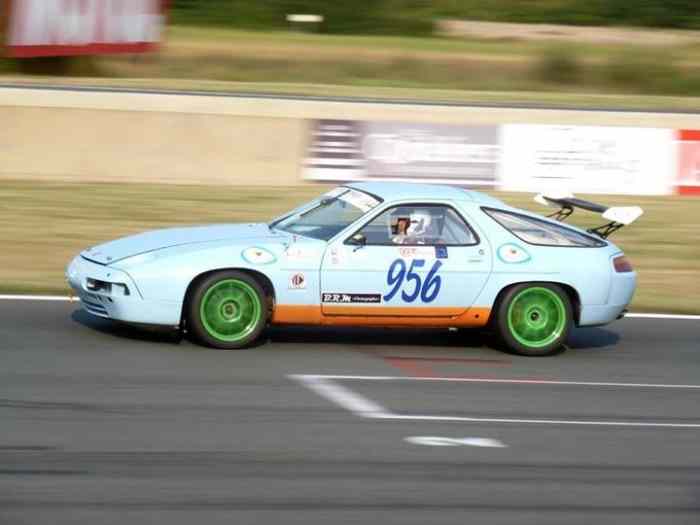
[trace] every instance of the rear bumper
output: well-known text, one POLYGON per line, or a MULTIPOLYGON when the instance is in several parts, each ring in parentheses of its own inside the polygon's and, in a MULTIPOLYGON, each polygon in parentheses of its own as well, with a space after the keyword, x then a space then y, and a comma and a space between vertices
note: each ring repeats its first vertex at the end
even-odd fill
POLYGON ((145 300, 141 295, 133 279, 125 272, 95 263, 78 256, 69 265, 66 272, 67 281, 79 299, 84 310, 89 313, 99 317, 132 323, 172 326, 180 326, 181 304, 172 302, 145 300), (124 288, 120 286, 112 286, 110 291, 88 289, 87 284, 88 279, 93 279, 117 285, 125 285, 129 295, 124 295, 124 288))
POLYGON ((612 322, 624 315, 635 293, 637 281, 637 276, 635 272, 627 272, 625 273, 613 273, 607 303, 604 305, 582 305, 580 315, 579 326, 587 326, 604 325, 612 322))

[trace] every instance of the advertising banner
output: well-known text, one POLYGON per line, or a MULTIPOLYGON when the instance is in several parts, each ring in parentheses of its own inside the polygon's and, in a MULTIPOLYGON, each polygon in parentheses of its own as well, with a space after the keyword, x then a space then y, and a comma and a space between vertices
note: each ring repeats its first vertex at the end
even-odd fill
POLYGON ((5 36, 6 55, 18 58, 43 56, 86 55, 120 53, 139 53, 153 50, 160 39, 165 20, 165 14, 168 0, 7 0, 5 36))
POLYGON ((500 174, 500 185, 503 190, 536 192, 550 190, 560 190, 584 193, 596 193, 650 195, 672 194, 676 160, 675 136, 672 130, 652 128, 567 126, 514 124, 503 126, 502 133, 503 158, 500 174))
POLYGON ((679 154, 677 179, 676 180, 677 192, 682 195, 696 195, 700 196, 700 130, 680 130, 678 133, 678 150, 679 154))
POLYGON ((379 180, 405 180, 475 186, 494 186, 500 157, 498 125, 476 126, 395 122, 374 122, 339 120, 314 120, 310 126, 311 135, 308 145, 304 169, 304 177, 311 180, 322 181, 379 180))

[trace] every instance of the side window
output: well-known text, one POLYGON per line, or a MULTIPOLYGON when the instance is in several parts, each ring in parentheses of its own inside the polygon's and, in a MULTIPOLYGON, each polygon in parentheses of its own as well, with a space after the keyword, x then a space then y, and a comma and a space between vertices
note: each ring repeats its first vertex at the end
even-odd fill
POLYGON ((398 206, 387 210, 362 228, 358 233, 364 237, 367 245, 473 245, 478 243, 476 236, 463 219, 451 207, 440 205, 416 205, 398 206))
POLYGON ((576 231, 569 228, 527 216, 501 210, 483 208, 483 211, 506 229, 525 242, 536 245, 547 246, 592 247, 598 247, 607 245, 603 241, 576 231))

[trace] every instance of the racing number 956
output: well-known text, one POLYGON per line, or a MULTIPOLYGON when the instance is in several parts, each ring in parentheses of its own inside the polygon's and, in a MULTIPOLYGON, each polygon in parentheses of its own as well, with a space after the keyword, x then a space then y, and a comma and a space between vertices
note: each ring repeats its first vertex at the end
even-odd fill
POLYGON ((435 261, 433 265, 430 269, 424 281, 415 270, 419 269, 425 266, 425 260, 419 259, 415 259, 411 261, 410 267, 407 268, 405 261, 402 259, 396 259, 391 265, 387 274, 387 284, 392 288, 387 294, 383 296, 384 301, 390 301, 401 290, 401 298, 408 303, 412 303, 420 296, 421 302, 430 303, 438 296, 441 286, 442 278, 437 274, 442 264, 440 261, 435 261))

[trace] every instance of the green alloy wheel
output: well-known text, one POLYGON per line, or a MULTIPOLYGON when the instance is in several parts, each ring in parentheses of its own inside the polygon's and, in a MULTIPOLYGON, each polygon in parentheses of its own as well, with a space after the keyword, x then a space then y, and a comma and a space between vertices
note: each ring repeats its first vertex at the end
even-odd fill
POLYGON ((498 308, 498 330, 502 340, 510 350, 520 354, 536 356, 547 355, 557 352, 562 346, 570 330, 572 317, 572 309, 568 296, 559 286, 547 283, 528 283, 515 286, 506 292, 498 308))
POLYGON ((256 280, 245 273, 234 271, 225 271, 209 276, 197 284, 189 304, 189 324, 194 334, 204 344, 218 348, 231 349, 241 348, 249 345, 257 339, 264 328, 267 320, 267 310, 264 291, 256 280))

